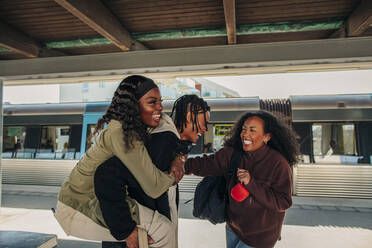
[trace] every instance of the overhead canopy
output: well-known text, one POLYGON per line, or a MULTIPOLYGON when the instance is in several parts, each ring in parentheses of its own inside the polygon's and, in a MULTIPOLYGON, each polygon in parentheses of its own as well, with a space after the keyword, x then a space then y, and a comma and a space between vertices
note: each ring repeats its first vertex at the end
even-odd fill
POLYGON ((0 78, 4 79, 6 84, 16 84, 40 82, 66 82, 74 80, 118 78, 124 74, 139 73, 150 74, 156 77, 171 76, 261 73, 293 71, 370 68, 372 29, 372 0, 283 0, 279 1, 189 0, 182 1, 154 0, 141 1, 137 0, 18 0, 16 1, 0 1, 0 78))
POLYGON ((141 51, 134 52, 60 57, 55 57, 39 59, 0 61, 0 74, 6 81, 10 81, 14 84, 19 84, 26 80, 30 82, 66 82, 82 77, 88 79, 94 78, 109 79, 122 78, 122 74, 149 74, 161 76, 177 76, 198 75, 202 76, 224 74, 237 74, 253 72, 258 73, 324 70, 361 69, 372 68, 372 36, 363 38, 356 38, 282 43, 249 44, 232 46, 222 46, 176 49, 141 51))

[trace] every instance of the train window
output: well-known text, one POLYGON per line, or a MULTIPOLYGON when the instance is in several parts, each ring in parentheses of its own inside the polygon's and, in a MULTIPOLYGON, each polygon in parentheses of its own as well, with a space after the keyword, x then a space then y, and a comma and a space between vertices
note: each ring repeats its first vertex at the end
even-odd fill
POLYGON ((26 128, 25 126, 4 126, 3 129, 3 157, 10 158, 16 158, 18 154, 22 152, 25 147, 26 128))
POLYGON ((211 149, 216 150, 220 150, 218 149, 222 148, 223 140, 225 136, 230 130, 232 128, 233 124, 215 124, 213 127, 213 148, 211 149))
POLYGON ((74 148, 71 149, 69 146, 70 126, 43 126, 41 131, 41 135, 40 146, 39 151, 48 153, 49 152, 75 152, 74 148), (71 150, 74 149, 74 151, 71 150))
POLYGON ((215 151, 213 142, 214 136, 214 125, 210 123, 208 124, 207 125, 208 129, 204 134, 204 141, 203 146, 202 153, 214 153, 215 151))
POLYGON ((354 164, 358 163, 359 158, 356 153, 356 141, 355 128, 354 124, 334 123, 314 123, 312 127, 313 141, 313 148, 314 158, 316 163, 323 163, 354 164))

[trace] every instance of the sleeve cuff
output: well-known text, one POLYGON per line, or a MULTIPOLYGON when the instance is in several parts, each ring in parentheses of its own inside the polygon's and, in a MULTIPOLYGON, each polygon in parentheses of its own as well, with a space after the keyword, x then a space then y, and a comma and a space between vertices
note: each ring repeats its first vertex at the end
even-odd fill
POLYGON ((119 241, 123 241, 124 240, 132 233, 136 226, 136 223, 134 222, 130 222, 132 223, 128 223, 128 227, 126 231, 121 233, 117 233, 111 232, 112 236, 119 241))

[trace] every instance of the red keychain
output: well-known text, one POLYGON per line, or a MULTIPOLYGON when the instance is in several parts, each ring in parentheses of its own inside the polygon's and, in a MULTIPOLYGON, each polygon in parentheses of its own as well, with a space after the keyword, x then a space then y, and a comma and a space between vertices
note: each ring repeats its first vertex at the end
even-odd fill
POLYGON ((231 197, 235 200, 239 202, 241 202, 243 201, 249 196, 250 192, 244 187, 242 183, 237 183, 231 190, 231 197))

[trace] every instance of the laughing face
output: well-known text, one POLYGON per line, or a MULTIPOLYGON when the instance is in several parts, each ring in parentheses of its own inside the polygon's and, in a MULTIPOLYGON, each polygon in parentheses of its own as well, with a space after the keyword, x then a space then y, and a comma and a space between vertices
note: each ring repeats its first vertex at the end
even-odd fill
POLYGON ((147 126, 152 127, 157 127, 159 124, 161 117, 161 112, 163 109, 161 97, 158 87, 154 88, 149 91, 138 100, 139 104, 141 118, 142 120, 147 126))
POLYGON ((244 122, 241 133, 240 135, 243 148, 244 151, 253 151, 257 150, 270 140, 270 134, 268 133, 264 133, 264 122, 261 118, 253 116, 249 118, 244 122))
POLYGON ((187 112, 187 122, 183 128, 183 132, 181 133, 180 134, 182 140, 188 140, 195 144, 198 141, 199 137, 207 131, 207 125, 209 121, 210 117, 209 111, 205 113, 205 119, 204 116, 204 112, 200 112, 197 114, 197 118, 198 128, 194 125, 193 125, 191 117, 191 112, 187 112))

